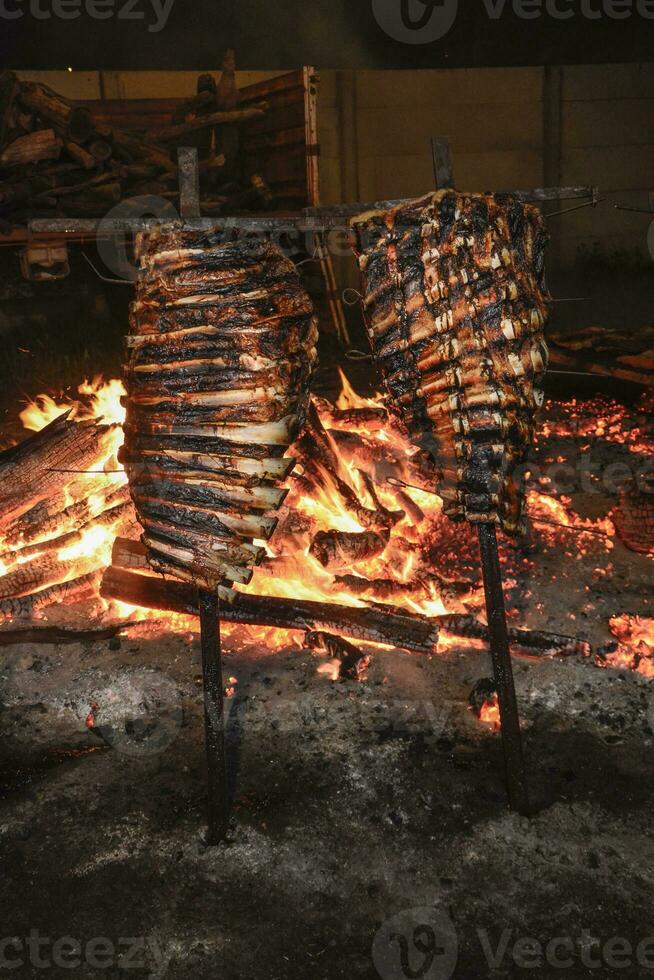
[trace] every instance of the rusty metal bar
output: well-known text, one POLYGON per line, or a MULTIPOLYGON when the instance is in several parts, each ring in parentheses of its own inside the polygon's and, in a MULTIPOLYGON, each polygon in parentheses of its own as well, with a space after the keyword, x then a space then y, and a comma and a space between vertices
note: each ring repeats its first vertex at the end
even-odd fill
POLYGON ((506 779, 510 808, 524 815, 528 814, 529 808, 519 717, 512 668, 501 574, 495 526, 491 523, 480 523, 478 527, 478 532, 486 605, 491 655, 499 704, 506 779))
MULTIPOLYGON (((295 229, 318 232, 345 225, 348 219, 365 211, 379 209, 384 210, 407 202, 406 198, 386 201, 345 204, 303 209, 301 213, 278 213, 237 215, 214 218, 187 218, 188 226, 208 229, 215 228, 234 228, 249 232, 276 232, 286 229, 295 229)), ((108 236, 119 230, 134 232, 155 223, 160 219, 144 219, 132 218, 95 220, 91 219, 59 218, 33 219, 28 225, 28 238, 54 235, 91 237, 95 235, 108 236)), ((588 199, 589 203, 597 201, 597 189, 590 186, 504 191, 525 202, 539 202, 565 200, 588 199)))
POLYGON ((204 692, 204 703, 208 789, 208 820, 207 843, 214 846, 226 838, 228 826, 228 802, 223 702, 223 688, 221 654, 219 602, 217 594, 200 588, 198 594, 201 631, 201 644, 204 692))

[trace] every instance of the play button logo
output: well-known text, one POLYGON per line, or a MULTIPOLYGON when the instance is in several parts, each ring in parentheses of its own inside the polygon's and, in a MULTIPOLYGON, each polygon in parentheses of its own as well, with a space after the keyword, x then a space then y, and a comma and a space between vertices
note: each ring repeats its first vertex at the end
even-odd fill
POLYGON ((405 910, 383 924, 376 934, 373 942, 372 955, 374 966, 381 980, 450 980, 454 973, 458 957, 458 938, 453 922, 447 914, 436 909, 427 907, 405 910))
POLYGON ((408 44, 429 44, 445 36, 453 26, 458 12, 458 0, 372 0, 373 13, 380 27, 394 40, 408 44))

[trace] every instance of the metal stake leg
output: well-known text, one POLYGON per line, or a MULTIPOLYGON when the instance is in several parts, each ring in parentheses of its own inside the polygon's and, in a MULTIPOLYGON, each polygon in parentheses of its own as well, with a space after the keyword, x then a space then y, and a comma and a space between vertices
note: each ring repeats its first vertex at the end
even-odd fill
POLYGON ((220 637, 219 599, 215 593, 200 588, 199 601, 203 674, 208 787, 208 824, 207 843, 214 846, 226 837, 228 825, 228 806, 223 707, 223 688, 220 637))
POLYGON ((491 654, 498 695, 507 786, 510 807, 525 816, 529 809, 520 727, 509 646, 505 608, 495 526, 491 523, 480 523, 478 531, 486 604, 491 654))

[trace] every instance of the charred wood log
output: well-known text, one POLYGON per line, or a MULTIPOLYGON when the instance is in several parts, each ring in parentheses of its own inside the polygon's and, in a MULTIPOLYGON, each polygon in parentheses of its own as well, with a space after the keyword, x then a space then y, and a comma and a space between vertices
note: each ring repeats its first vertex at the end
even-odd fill
POLYGON ((334 581, 355 595, 371 594, 381 599, 391 598, 400 595, 425 593, 426 590, 422 582, 408 583, 402 582, 394 579, 382 578, 371 579, 352 574, 336 575, 334 581))
POLYGON ((118 496, 112 501, 107 500, 107 508, 92 518, 90 503, 88 499, 68 508, 62 513, 60 521, 55 517, 51 531, 62 532, 43 540, 43 535, 49 533, 36 525, 33 543, 23 544, 15 550, 0 554, 0 561, 10 568, 18 559, 23 560, 45 552, 52 552, 79 542, 90 526, 99 527, 110 527, 114 525, 117 534, 126 535, 130 527, 138 527, 134 510, 126 487, 120 493, 121 501, 118 496))
POLYGON ((26 627, 15 629, 0 629, 0 647, 9 646, 22 643, 63 645, 79 643, 99 642, 112 639, 121 633, 124 628, 122 624, 112 626, 87 630, 64 628, 55 626, 37 627, 26 627))
POLYGON ((23 514, 40 501, 45 500, 62 485, 62 474, 54 470, 53 462, 58 470, 85 471, 97 457, 102 436, 110 427, 100 426, 93 420, 78 422, 69 421, 70 411, 64 413, 39 432, 0 454, 0 528, 5 528, 18 514, 23 514))
POLYGON ((93 512, 91 496, 107 494, 106 506, 125 499, 125 491, 121 490, 121 496, 114 498, 113 484, 107 485, 107 477, 102 474, 84 474, 67 484, 65 474, 59 474, 62 483, 54 486, 47 498, 38 502, 9 522, 3 530, 3 544, 10 549, 31 545, 58 533, 75 529, 80 523, 84 523, 93 512))
MULTIPOLYGON (((0 600, 28 596, 50 586, 61 584, 70 578, 71 560, 60 559, 55 555, 47 553, 45 555, 30 562, 18 565, 0 578, 0 600)), ((77 571, 85 575, 104 565, 102 558, 96 555, 75 557, 74 563, 77 571)))
POLYGON ((93 155, 81 146, 72 141, 68 140, 64 144, 65 151, 73 160, 86 170, 90 170, 94 168, 97 162, 93 155))
POLYGON ((84 143, 90 136, 93 130, 93 121, 89 110, 83 107, 74 107, 64 98, 49 87, 39 83, 31 82, 21 82, 18 97, 21 104, 30 112, 38 116, 47 124, 63 137, 68 138, 77 143, 84 143))
MULTIPOLYGON (((348 607, 336 604, 238 593, 234 604, 220 609, 225 621, 254 625, 337 633, 351 639, 382 643, 425 653, 433 653, 441 631, 460 637, 488 641, 488 627, 470 615, 451 615, 428 617, 389 605, 374 602, 365 607, 348 607)), ((150 608, 197 615, 197 589, 184 583, 167 580, 151 574, 143 546, 138 542, 118 538, 114 545, 111 567, 104 574, 101 591, 104 597, 150 608), (134 574, 135 569, 146 574, 134 574)), ((553 654, 589 656, 592 652, 590 644, 570 636, 540 631, 509 629, 509 638, 513 644, 541 656, 553 654)))
POLYGON ((343 569, 381 554, 388 544, 390 537, 390 532, 387 528, 376 531, 371 530, 359 533, 333 530, 327 531, 319 531, 315 536, 309 549, 311 554, 327 569, 343 569))
MULTIPOLYGON (((367 640, 424 652, 432 652, 438 640, 438 627, 432 622, 407 615, 404 611, 380 612, 374 609, 351 607, 305 600, 294 600, 237 593, 234 603, 220 610, 225 621, 289 629, 316 630, 342 634, 352 639, 367 640)), ((167 581, 151 574, 135 574, 133 569, 148 570, 144 549, 140 543, 117 538, 113 552, 113 565, 105 573, 102 586, 102 595, 145 607, 197 614, 197 589, 182 582, 167 581)))
POLYGON ((97 596, 101 578, 101 571, 94 571, 78 578, 60 583, 23 597, 16 597, 0 600, 0 617, 9 620, 30 617, 36 612, 52 604, 64 602, 78 602, 97 596))
POLYGON ((332 407, 329 411, 330 420, 351 426, 364 426, 369 431, 374 431, 387 422, 388 416, 386 410, 382 407, 377 408, 376 407, 365 407, 340 409, 332 407))
POLYGON ((0 164, 7 167, 22 166, 44 160, 55 160, 59 158, 64 143, 52 128, 46 130, 39 130, 14 140, 0 155, 0 164))
MULTIPOLYGON (((592 653, 592 646, 586 641, 567 635, 538 630, 528 630, 510 627, 508 631, 510 642, 529 651, 539 651, 540 655, 575 656, 589 657, 592 653)), ((452 614, 435 617, 442 632, 458 636, 488 641, 488 627, 473 616, 452 614)))

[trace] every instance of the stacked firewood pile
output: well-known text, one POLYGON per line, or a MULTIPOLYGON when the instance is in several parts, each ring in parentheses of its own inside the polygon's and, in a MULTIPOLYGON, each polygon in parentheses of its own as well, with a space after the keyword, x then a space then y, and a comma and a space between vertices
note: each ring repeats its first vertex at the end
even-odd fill
POLYGON ((74 420, 68 410, 40 431, 0 454, 0 620, 27 617, 57 602, 76 601, 97 596, 100 577, 116 533, 130 534, 137 523, 123 472, 116 472, 115 452, 122 438, 120 426, 103 424, 94 419, 74 420))
POLYGON ((150 194, 174 200, 178 197, 178 175, 175 148, 181 145, 198 145, 201 159, 200 171, 204 213, 213 214, 265 208, 271 201, 263 176, 243 172, 240 133, 240 125, 267 112, 267 103, 239 108, 232 52, 228 53, 219 83, 209 75, 198 78, 198 94, 182 106, 169 126, 144 132, 129 132, 97 122, 89 108, 71 103, 46 85, 18 80, 12 71, 0 73, 0 219, 5 226, 47 216, 100 217, 118 202, 134 196, 150 194))

